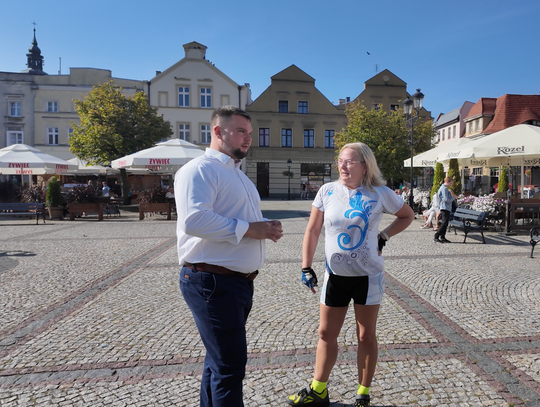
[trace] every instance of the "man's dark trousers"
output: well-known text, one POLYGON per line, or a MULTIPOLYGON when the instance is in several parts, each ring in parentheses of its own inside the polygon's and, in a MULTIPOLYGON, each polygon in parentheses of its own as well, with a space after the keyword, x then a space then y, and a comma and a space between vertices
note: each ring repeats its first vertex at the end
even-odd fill
POLYGON ((189 268, 183 267, 180 276, 180 288, 186 302, 192 312, 196 324, 207 352, 205 359, 201 384, 200 407, 243 407, 242 382, 245 375, 245 368, 247 361, 247 345, 245 327, 246 321, 252 306, 253 288, 253 282, 241 277, 222 275, 199 271, 194 271, 189 268))
POLYGON ((438 229, 435 234, 435 238, 437 239, 441 238, 445 239, 448 225, 450 218, 450 211, 446 210, 440 210, 440 213, 441 225, 438 229))

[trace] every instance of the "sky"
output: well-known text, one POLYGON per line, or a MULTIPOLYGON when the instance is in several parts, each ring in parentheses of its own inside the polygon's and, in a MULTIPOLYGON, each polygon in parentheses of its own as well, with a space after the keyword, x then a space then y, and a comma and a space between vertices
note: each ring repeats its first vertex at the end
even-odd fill
POLYGON ((26 54, 31 44, 35 26, 38 45, 45 59, 44 70, 50 74, 59 74, 61 58, 61 74, 69 74, 69 67, 88 67, 112 70, 112 77, 150 81, 158 71, 163 71, 184 57, 183 44, 196 41, 207 46, 206 58, 238 84, 250 83, 253 101, 270 85, 272 76, 294 64, 315 79, 315 86, 335 105, 340 98, 357 97, 363 90, 365 81, 387 68, 406 83, 410 95, 419 87, 425 96, 423 105, 434 117, 460 107, 466 100, 475 103, 482 97, 498 97, 505 94, 540 94, 540 61, 538 23, 540 15, 540 0, 418 0, 414 1, 340 0, 239 0, 230 2, 213 0, 94 0, 86 2, 67 0, 49 2, 33 0, 18 1, 0 0, 0 72, 19 72, 26 69, 26 54))

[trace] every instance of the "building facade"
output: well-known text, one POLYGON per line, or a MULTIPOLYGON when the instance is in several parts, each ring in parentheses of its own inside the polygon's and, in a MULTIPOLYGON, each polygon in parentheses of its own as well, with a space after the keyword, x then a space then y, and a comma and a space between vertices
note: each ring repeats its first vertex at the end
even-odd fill
POLYGON ((347 120, 344 109, 334 106, 315 86, 315 79, 294 65, 292 65, 271 77, 271 85, 252 103, 245 108, 252 118, 253 134, 252 146, 246 159, 247 169, 246 173, 257 187, 261 197, 290 197, 299 198, 302 184, 309 188, 312 198, 322 184, 338 178, 338 174, 334 164, 335 157, 334 134, 347 126, 347 120))
POLYGON ((72 123, 79 123, 79 116, 75 111, 74 100, 83 99, 92 88, 111 80, 117 85, 122 87, 125 95, 132 95, 137 91, 147 91, 147 81, 142 81, 117 78, 113 78, 110 70, 87 68, 71 68, 69 74, 49 75, 43 71, 43 57, 37 43, 34 30, 34 39, 27 55, 27 69, 19 73, 0 72, 0 92, 3 96, 0 101, 0 111, 5 112, 0 117, 0 124, 3 134, 0 138, 0 148, 17 143, 21 143, 33 146, 46 153, 64 159, 69 159, 75 156, 69 152, 69 139, 72 129, 72 123))
POLYGON ((434 141, 439 144, 463 137, 466 133, 465 119, 474 105, 472 102, 467 101, 462 104, 462 107, 457 108, 446 114, 441 113, 435 122, 435 129, 437 133, 437 140, 434 141))
POLYGON ((192 42, 183 45, 185 53, 185 57, 162 72, 156 72, 156 76, 149 82, 149 99, 152 106, 157 107, 160 114, 171 123, 173 130, 173 138, 179 138, 203 147, 210 145, 210 120, 212 113, 215 108, 227 105, 233 105, 245 109, 246 105, 251 103, 251 95, 248 83, 240 86, 227 76, 206 59, 206 53, 207 47, 197 42, 192 42))

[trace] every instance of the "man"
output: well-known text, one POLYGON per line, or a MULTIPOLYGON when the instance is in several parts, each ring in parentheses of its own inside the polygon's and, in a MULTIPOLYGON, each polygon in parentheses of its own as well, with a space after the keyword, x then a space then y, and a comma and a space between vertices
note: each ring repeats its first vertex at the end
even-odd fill
POLYGON ((452 194, 448 188, 453 185, 453 179, 449 177, 446 177, 443 184, 440 187, 437 193, 439 201, 439 206, 440 212, 439 217, 441 224, 435 234, 434 238, 434 242, 443 243, 452 243, 446 239, 446 233, 448 225, 450 219, 450 215, 452 207, 452 202, 454 198, 452 194))
POLYGON ((211 142, 204 155, 192 160, 176 173, 174 187, 178 218, 177 229, 179 263, 182 268, 180 275, 180 288, 185 300, 191 311, 207 352, 202 375, 200 401, 201 407, 243 407, 242 386, 247 358, 246 321, 252 306, 253 282, 265 260, 265 238, 277 242, 283 235, 281 222, 264 220, 260 208, 260 199, 257 189, 240 168, 242 158, 246 156, 252 140, 252 129, 250 115, 234 106, 225 106, 215 110, 211 119, 211 142))

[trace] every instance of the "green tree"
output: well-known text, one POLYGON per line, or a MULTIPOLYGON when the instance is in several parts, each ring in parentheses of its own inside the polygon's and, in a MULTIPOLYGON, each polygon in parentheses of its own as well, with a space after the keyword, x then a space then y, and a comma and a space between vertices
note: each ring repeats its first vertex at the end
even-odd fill
MULTIPOLYGON (((368 145, 372 150, 383 175, 389 181, 400 181, 409 178, 410 169, 404 167, 404 160, 410 157, 411 152, 410 143, 410 129, 401 109, 394 111, 389 115, 381 109, 367 109, 363 102, 349 104, 346 110, 348 121, 347 128, 335 134, 334 141, 337 152, 346 144, 353 142, 362 142, 368 145)), ((413 147, 415 155, 430 149, 435 132, 431 120, 416 120, 414 130, 414 140, 413 147)))
MULTIPOLYGON (((79 158, 85 160, 94 165, 108 165, 115 159, 153 146, 161 140, 167 138, 173 133, 169 122, 164 120, 162 116, 157 113, 157 108, 151 107, 145 94, 140 91, 131 96, 124 96, 121 87, 115 86, 112 80, 94 87, 83 100, 74 100, 75 107, 80 119, 80 124, 72 123, 73 131, 70 141, 70 151, 79 158)), ((124 202, 127 203, 129 190, 126 170, 121 169, 121 174, 124 202)))
POLYGON ((498 187, 496 192, 507 192, 509 188, 508 169, 508 167, 504 166, 501 171, 500 176, 499 182, 498 183, 498 187))
POLYGON ((447 176, 453 179, 454 181, 451 189, 453 190, 456 195, 460 195, 462 190, 462 185, 460 173, 459 168, 459 164, 457 159, 451 159, 449 164, 449 168, 447 176))
POLYGON ((432 189, 431 188, 430 198, 434 196, 433 195, 437 193, 439 188, 445 177, 444 168, 442 163, 437 162, 436 165, 433 182, 432 189))
POLYGON ((63 198, 61 192, 61 184, 57 177, 53 176, 49 180, 46 192, 46 205, 49 207, 60 207, 63 203, 63 198))

